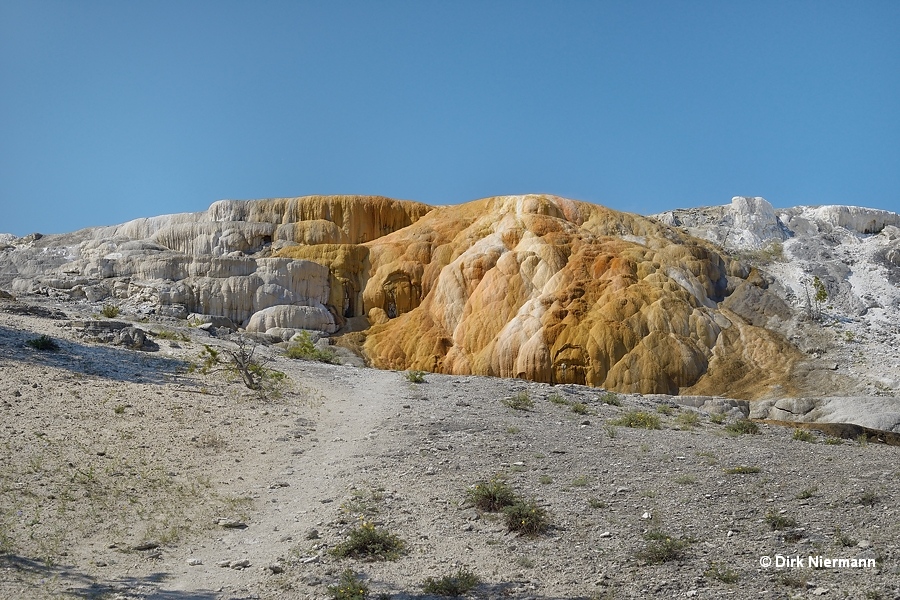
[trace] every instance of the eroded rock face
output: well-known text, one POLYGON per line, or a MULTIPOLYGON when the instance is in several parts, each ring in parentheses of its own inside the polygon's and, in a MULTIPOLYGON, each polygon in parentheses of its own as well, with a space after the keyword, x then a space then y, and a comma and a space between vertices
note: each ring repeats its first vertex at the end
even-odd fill
MULTIPOLYGON (((343 244, 358 262, 365 253, 354 250, 357 244, 409 225, 432 208, 427 205, 378 197, 348 196, 312 196, 303 198, 215 202, 208 211, 139 219, 117 226, 88 229, 73 233, 25 240, 9 239, 1 259, 0 284, 20 293, 41 293, 96 302, 109 298, 124 301, 139 312, 154 312, 182 319, 191 313, 221 316, 245 327, 311 327, 333 334, 352 309, 343 310, 342 291, 331 294, 346 277, 342 269, 323 259, 321 252, 312 254, 319 261, 271 257, 273 248, 297 246, 325 249, 330 244, 343 244), (270 310, 283 305, 296 308, 270 310)), ((337 252, 335 260, 347 263, 337 252)))
MULTIPOLYGON (((764 199, 737 197, 727 206, 666 213, 657 220, 552 196, 528 195, 492 198, 441 208, 377 197, 346 196, 217 202, 204 212, 140 219, 118 226, 6 243, 0 285, 21 293, 36 292, 94 301, 112 298, 135 312, 150 311, 184 318, 190 313, 223 317, 248 330, 283 339, 285 332, 310 329, 332 334, 349 323, 354 331, 364 330, 362 350, 375 367, 524 378, 553 383, 582 383, 627 392, 714 395, 751 399, 792 392, 791 372, 800 355, 781 333, 797 311, 771 290, 772 279, 690 233, 703 230, 708 239, 759 247, 793 234, 784 222, 814 223, 812 212, 778 213, 764 199)), ((874 224, 890 230, 889 218, 874 224)), ((855 215, 860 224, 871 217, 855 215)))
POLYGON ((648 218, 613 211, 594 205, 548 196, 496 197, 459 206, 437 208, 414 224, 369 244, 369 276, 363 292, 363 305, 373 325, 365 341, 365 351, 376 367, 524 378, 555 383, 584 383, 616 390, 649 393, 708 393, 714 389, 732 395, 752 396, 786 380, 795 352, 782 338, 719 306, 737 285, 731 272, 738 272, 709 245, 648 218))
POLYGON ((788 238, 791 234, 770 203, 763 198, 736 196, 729 205, 667 211, 656 216, 661 222, 674 226, 682 227, 695 236, 713 241, 725 247, 745 249, 757 249, 773 242, 779 242, 788 238))
POLYGON ((805 398, 783 398, 754 403, 750 414, 751 418, 807 423, 851 423, 881 431, 900 432, 900 399, 881 397, 821 397, 805 398))

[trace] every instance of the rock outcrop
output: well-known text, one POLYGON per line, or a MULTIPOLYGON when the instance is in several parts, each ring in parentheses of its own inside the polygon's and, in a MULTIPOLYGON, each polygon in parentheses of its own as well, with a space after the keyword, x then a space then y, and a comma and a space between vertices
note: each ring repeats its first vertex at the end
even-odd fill
POLYGON ((682 227, 692 235, 713 241, 725 247, 749 249, 757 249, 775 241, 782 241, 790 237, 790 232, 778 216, 773 206, 763 198, 735 196, 730 205, 667 211, 655 216, 662 222, 672 226, 682 227))
POLYGON ((118 226, 93 228, 62 235, 51 235, 29 240, 9 240, 1 262, 0 283, 19 293, 42 293, 95 302, 111 299, 120 300, 136 312, 154 312, 184 319, 190 313, 217 315, 254 330, 264 326, 310 328, 334 334, 345 318, 332 306, 331 282, 339 274, 320 262, 271 257, 275 249, 302 244, 360 243, 406 226, 432 209, 427 205, 378 197, 344 196, 313 196, 302 198, 215 202, 208 211, 138 219, 118 226))
MULTIPOLYGON (((454 206, 437 207, 379 197, 323 196, 271 200, 215 202, 207 211, 140 219, 117 226, 88 229, 68 234, 5 240, 0 256, 0 286, 18 294, 38 293, 91 302, 115 301, 127 313, 154 313, 185 319, 191 312, 283 340, 303 329, 332 334, 349 331, 369 362, 377 367, 524 378, 542 382, 587 384, 625 392, 708 395, 753 399, 796 393, 795 367, 806 358, 787 337, 797 335, 796 322, 803 310, 790 280, 756 268, 743 252, 783 244, 785 254, 813 246, 794 243, 814 230, 825 240, 816 252, 825 253, 835 235, 866 241, 877 232, 880 245, 872 256, 889 267, 900 253, 896 246, 897 214, 850 207, 775 209, 762 198, 735 197, 727 206, 671 211, 652 219, 553 196, 530 195, 489 198, 454 206)), ((812 369, 804 367, 802 381, 810 382, 812 369)), ((829 290, 836 285, 823 273, 829 290)))
POLYGON ((622 391, 672 393, 720 393, 748 397, 766 394, 774 386, 785 385, 796 351, 776 333, 753 325, 720 304, 740 285, 756 285, 764 297, 766 282, 759 277, 747 284, 750 270, 719 255, 712 246, 648 218, 551 196, 496 197, 459 206, 435 209, 411 226, 368 244, 370 272, 363 294, 363 305, 372 324, 363 349, 377 367, 524 378, 554 383, 583 383, 622 391))
POLYGON ((773 399, 752 403, 750 418, 805 423, 850 423, 876 430, 900 433, 900 399, 880 397, 819 397, 787 398, 773 399))

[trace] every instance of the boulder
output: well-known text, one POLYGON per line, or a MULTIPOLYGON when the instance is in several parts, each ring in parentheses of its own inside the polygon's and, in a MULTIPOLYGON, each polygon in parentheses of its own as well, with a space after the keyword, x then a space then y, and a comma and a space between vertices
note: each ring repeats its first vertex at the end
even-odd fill
POLYGON ((273 329, 313 329, 333 334, 337 329, 333 316, 323 305, 313 306, 277 305, 258 311, 251 316, 245 327, 247 331, 265 333, 273 329))

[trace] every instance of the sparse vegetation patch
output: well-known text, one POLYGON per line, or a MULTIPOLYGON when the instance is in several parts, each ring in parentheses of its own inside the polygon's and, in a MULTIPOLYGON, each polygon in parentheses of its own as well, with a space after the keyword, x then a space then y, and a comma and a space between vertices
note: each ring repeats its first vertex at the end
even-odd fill
POLYGON ((755 435, 760 433, 758 425, 753 421, 746 419, 740 419, 725 426, 726 431, 733 434, 738 435, 748 434, 755 435))
POLYGON ((713 562, 704 574, 708 578, 717 580, 723 583, 730 584, 736 583, 739 579, 737 572, 721 564, 713 562))
POLYGON ((551 403, 559 405, 568 405, 571 403, 563 395, 557 392, 553 392, 546 397, 551 403))
POLYGON ((642 411, 633 410, 622 414, 619 418, 609 421, 614 425, 636 428, 653 429, 661 429, 661 424, 659 416, 655 414, 642 411))
POLYGON ((475 587, 479 585, 480 580, 476 574, 469 570, 461 567, 457 572, 437 579, 430 577, 425 579, 422 586, 425 593, 441 596, 453 597, 462 596, 472 591, 475 587))
POLYGON ((518 499, 512 488, 501 477, 496 477, 488 481, 479 483, 469 490, 468 495, 475 507, 486 512, 496 512, 501 511, 505 508, 514 504, 518 499))
POLYGON ((348 539, 331 549, 331 555, 340 558, 353 558, 371 561, 394 560, 399 557, 404 550, 406 545, 401 538, 383 529, 379 529, 371 522, 363 521, 360 525, 350 531, 348 539))
POLYGON ((879 496, 876 492, 872 491, 864 491, 860 496, 858 500, 858 504, 865 506, 872 506, 876 505, 879 501, 879 496))
POLYGON ((689 429, 699 425, 700 419, 698 413, 688 410, 680 412, 676 418, 677 425, 683 429, 689 429))
POLYGON ((607 392, 601 396, 597 399, 602 403, 607 405, 616 406, 621 406, 622 403, 618 395, 612 392, 607 392))
POLYGON ((794 428, 792 434, 792 439, 800 441, 815 443, 816 436, 811 432, 807 430, 800 428, 794 428))
POLYGON ((332 600, 365 600, 369 594, 369 589, 365 582, 360 578, 351 570, 348 569, 343 571, 337 584, 327 588, 328 594, 332 600))
POLYGON ((43 335, 26 341, 26 344, 35 349, 41 351, 58 351, 59 347, 56 341, 52 338, 46 335, 43 335))
POLYGON ((239 338, 236 350, 224 349, 218 349, 204 343, 204 349, 199 356, 202 361, 200 369, 201 373, 208 374, 218 371, 224 371, 240 378, 243 384, 248 388, 256 392, 262 397, 272 397, 280 395, 280 387, 285 383, 286 375, 279 371, 265 367, 269 360, 260 358, 257 354, 257 346, 243 338, 239 338))
POLYGON ((781 513, 779 511, 771 510, 766 514, 765 519, 766 523, 774 530, 782 530, 791 528, 796 526, 797 524, 796 520, 781 513))
POLYGON ((651 564, 657 564, 671 561, 679 559, 683 557, 684 551, 690 544, 691 540, 684 538, 677 538, 658 529, 654 529, 645 534, 645 547, 636 553, 637 558, 651 564))
POLYGON ((586 404, 580 402, 576 402, 571 404, 571 409, 573 413, 580 415, 589 415, 594 414, 594 411, 589 408, 586 404))
POLYGON ((319 349, 313 342, 308 332, 304 331, 300 333, 299 338, 290 343, 285 354, 289 359, 310 360, 334 364, 338 362, 335 352, 330 349, 319 349))
POLYGON ((418 370, 410 370, 406 372, 405 377, 410 383, 420 384, 425 382, 425 372, 418 370))
POLYGON ((176 331, 170 330, 162 330, 154 334, 155 337, 159 339, 187 342, 191 339, 186 335, 176 331))
POLYGON ((799 492, 795 498, 801 500, 808 499, 812 497, 816 494, 818 490, 818 486, 812 486, 806 488, 799 492))
POLYGON ((744 466, 743 465, 725 469, 725 474, 753 474, 761 472, 760 467, 756 466, 744 466))
POLYGON ((530 397, 527 391, 521 391, 514 395, 505 398, 501 401, 504 405, 515 410, 526 411, 532 410, 534 406, 534 402, 530 397))
POLYGON ((515 503, 503 509, 506 520, 506 524, 509 531, 528 536, 537 535, 545 531, 549 525, 548 516, 545 509, 537 505, 534 500, 517 500, 515 503))
POLYGON ((120 313, 120 309, 116 306, 111 304, 107 304, 102 307, 101 312, 102 316, 106 317, 111 319, 117 317, 120 313))

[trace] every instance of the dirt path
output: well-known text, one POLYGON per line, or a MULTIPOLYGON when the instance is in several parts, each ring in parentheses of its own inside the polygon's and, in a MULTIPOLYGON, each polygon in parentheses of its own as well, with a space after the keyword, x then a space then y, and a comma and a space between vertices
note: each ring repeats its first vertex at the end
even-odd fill
POLYGON ((335 508, 347 495, 354 479, 365 467, 366 457, 377 452, 378 432, 397 409, 393 402, 398 381, 397 373, 326 365, 286 363, 280 365, 301 387, 310 386, 311 406, 284 409, 283 418, 271 425, 272 429, 254 431, 256 449, 243 460, 239 471, 255 479, 249 487, 252 494, 258 497, 246 528, 223 528, 221 534, 199 547, 187 548, 172 557, 176 569, 160 587, 160 599, 175 591, 203 591, 237 593, 247 590, 249 580, 274 575, 270 566, 283 565, 294 546, 333 515, 335 508), (287 453, 276 432, 280 428, 306 432, 300 448, 287 453), (246 570, 220 566, 225 560, 234 563, 250 561, 246 570), (200 565, 188 564, 192 561, 203 561, 200 565))

